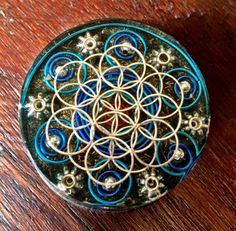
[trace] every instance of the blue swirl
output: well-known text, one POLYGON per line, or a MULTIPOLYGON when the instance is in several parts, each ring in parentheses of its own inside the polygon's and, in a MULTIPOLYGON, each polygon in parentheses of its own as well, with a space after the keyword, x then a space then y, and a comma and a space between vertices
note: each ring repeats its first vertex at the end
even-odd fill
MULTIPOLYGON (((181 107, 181 109, 185 110, 195 105, 199 100, 201 96, 202 92, 202 85, 200 81, 193 73, 193 72, 187 69, 183 68, 175 68, 168 71, 167 70, 167 74, 170 74, 174 72, 184 72, 188 74, 189 75, 189 79, 191 79, 190 76, 193 78, 191 82, 190 81, 190 85, 192 81, 192 85, 191 86, 193 87, 194 93, 197 91, 197 85, 198 87, 198 93, 194 100, 189 104, 181 107), (195 86, 192 86, 193 85, 195 86)), ((170 108, 175 109, 176 109, 175 105, 174 105, 166 100, 163 96, 162 98, 164 103, 170 107, 170 108)), ((177 87, 178 87, 176 83, 175 82, 176 86, 174 86, 174 90, 176 89, 178 93, 177 87)), ((163 80, 168 77, 169 76, 165 76, 164 75, 163 80)), ((185 101, 190 99, 188 98, 184 98, 185 101)))
MULTIPOLYGON (((188 76, 182 76, 178 78, 179 83, 181 83, 183 81, 187 81, 190 85, 190 89, 187 93, 187 95, 185 92, 184 99, 184 100, 189 101, 187 100, 191 100, 192 97, 191 96, 195 95, 197 88, 197 82, 192 77, 188 76)), ((180 98, 181 98, 181 96, 180 92, 178 88, 179 88, 176 82, 174 85, 174 91, 177 97, 180 98)))
MULTIPOLYGON (((190 164, 187 170, 179 171, 173 171, 168 169, 167 167, 163 166, 160 167, 161 169, 169 174, 174 176, 178 176, 182 177, 181 180, 185 177, 188 171, 192 166, 192 164, 190 164)), ((177 136, 178 135, 186 137, 186 140, 190 141, 193 144, 194 148, 194 153, 197 157, 199 155, 199 151, 198 146, 196 142, 190 135, 185 132, 181 131, 177 132, 177 136)), ((156 159, 158 164, 161 164, 161 162, 158 151, 161 143, 161 141, 158 141, 157 146, 157 152, 156 159)), ((170 133, 168 133, 163 136, 164 137, 166 136, 170 133)), ((191 153, 192 155, 192 152, 191 153)), ((193 161, 192 162, 193 164, 193 161)))
MULTIPOLYGON (((110 42, 114 37, 114 40, 113 45, 117 45, 118 42, 123 38, 128 38, 133 46, 136 48, 137 48, 141 41, 141 43, 143 47, 143 55, 145 58, 147 51, 147 46, 145 40, 137 33, 133 31, 129 30, 123 30, 113 33, 106 41, 104 46, 104 50, 105 52, 108 48, 110 42)), ((133 58, 133 55, 127 56, 122 55, 120 52, 120 47, 119 49, 118 47, 114 49, 115 54, 120 58, 125 60, 129 60, 133 58)), ((106 59, 108 63, 110 66, 114 66, 115 65, 107 55, 106 58, 106 59)), ((138 65, 134 65, 136 66, 132 66, 132 68, 136 68, 138 65)))
MULTIPOLYGON (((39 128, 36 133, 34 140, 34 145, 36 153, 40 159, 49 164, 59 165, 62 164, 66 163, 69 161, 69 157, 64 158, 66 159, 55 160, 48 158, 51 157, 56 157, 59 155, 54 151, 52 151, 52 152, 47 149, 45 142, 45 133, 42 134, 46 126, 47 122, 44 122, 39 128)), ((59 143, 58 149, 62 150, 66 147, 67 139, 67 138, 64 132, 61 130, 57 128, 48 129, 50 130, 48 131, 51 132, 58 136, 60 140, 60 145, 59 143)), ((58 119, 62 122, 69 126, 72 124, 68 121, 64 119, 58 119)), ((76 145, 74 151, 78 149, 80 142, 77 138, 76 145)), ((56 122, 56 120, 52 120, 51 122, 56 122)))
MULTIPOLYGON (((113 45, 118 45, 121 40, 122 42, 122 39, 127 39, 131 42, 132 46, 136 48, 137 50, 138 46, 138 43, 135 37, 134 38, 131 34, 127 33, 123 33, 125 32, 121 33, 114 39, 113 45)), ((118 48, 118 47, 114 49, 114 51, 118 58, 126 60, 129 60, 133 58, 135 56, 131 55, 123 55, 121 52, 121 48, 118 48)))
MULTIPOLYGON (((48 78, 49 75, 52 79, 55 79, 55 75, 56 75, 55 71, 55 67, 57 63, 63 60, 68 61, 66 62, 77 61, 82 61, 82 58, 78 55, 72 52, 58 52, 50 57, 45 65, 44 70, 44 82, 46 83, 47 87, 53 91, 54 91, 54 87, 53 84, 51 84, 49 79, 48 78)), ((59 75, 57 79, 57 82, 64 82, 69 80, 72 78, 73 78, 75 70, 74 71, 75 64, 71 64, 72 67, 70 71, 69 72, 68 67, 67 65, 65 69, 66 71, 66 76, 61 76, 59 75)), ((76 91, 77 89, 78 91, 79 86, 68 90, 63 90, 59 92, 63 94, 68 94, 76 91)), ((83 83, 86 79, 87 75, 87 69, 86 65, 83 64, 83 77, 82 81, 83 83)))
MULTIPOLYGON (((59 140, 59 144, 57 148, 60 150, 63 150, 66 146, 67 142, 67 138, 65 133, 61 130, 57 128, 50 128, 48 131, 50 135, 52 135, 56 136, 59 140)), ((57 154, 54 150, 50 150, 46 145, 46 134, 44 133, 41 137, 39 143, 39 147, 42 153, 45 157, 48 156, 53 157, 57 156, 57 154)))
MULTIPOLYGON (((187 145, 181 143, 180 142, 179 147, 184 153, 184 158, 188 159, 187 163, 185 163, 185 165, 181 167, 180 168, 181 162, 181 161, 177 163, 173 163, 176 162, 173 160, 167 165, 171 166, 174 170, 179 171, 183 171, 188 170, 191 166, 193 162, 193 155, 190 149, 187 145)), ((169 150, 170 150, 167 156, 167 159, 170 159, 173 154, 174 149, 175 151, 176 145, 177 144, 172 144, 171 146, 170 144, 169 150)))
MULTIPOLYGON (((96 184, 96 188, 98 193, 101 197, 110 197, 114 196, 120 191, 121 185, 122 184, 116 185, 114 189, 110 190, 103 189, 102 185, 96 184)), ((108 177, 112 177, 117 181, 121 179, 121 175, 117 172, 113 170, 107 170, 98 176, 98 181, 103 182, 108 177)))
MULTIPOLYGON (((128 186, 123 196, 120 198, 114 201, 110 201, 102 198, 94 191, 92 182, 91 178, 88 178, 88 186, 90 194, 92 195, 94 199, 105 206, 110 206, 115 205, 121 202, 126 198, 130 191, 132 186, 132 177, 133 176, 129 175, 128 180, 128 186)), ((122 162, 118 160, 116 160, 117 164, 118 164, 124 168, 124 169, 128 170, 127 166, 122 162)), ((95 168, 101 165, 106 161, 108 161, 105 159, 100 161, 94 166, 95 168)))

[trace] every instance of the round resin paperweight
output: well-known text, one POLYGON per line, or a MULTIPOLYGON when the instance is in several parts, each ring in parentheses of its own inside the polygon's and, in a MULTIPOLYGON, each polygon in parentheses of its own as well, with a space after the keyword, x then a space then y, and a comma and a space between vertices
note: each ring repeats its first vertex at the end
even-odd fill
POLYGON ((180 183, 189 173, 201 155, 207 138, 210 120, 208 96, 206 85, 199 69, 193 60, 181 45, 172 37, 155 28, 136 21, 121 19, 94 20, 65 32, 55 39, 42 51, 33 64, 27 76, 22 90, 19 115, 22 135, 30 158, 39 174, 52 190, 65 199, 79 206, 114 210, 123 209, 128 209, 147 204, 160 198, 180 183))

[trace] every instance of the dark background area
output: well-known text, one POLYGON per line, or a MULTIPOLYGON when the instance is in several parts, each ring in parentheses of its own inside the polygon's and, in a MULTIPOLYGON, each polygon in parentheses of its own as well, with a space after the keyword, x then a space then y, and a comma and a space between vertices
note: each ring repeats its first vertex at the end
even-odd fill
POLYGON ((117 1, 89 0, 54 1, 50 0, 0 0, 0 230, 150 230, 236 230, 236 163, 236 89, 235 60, 236 6, 236 0, 141 0, 121 0, 117 1), (31 64, 42 49, 53 39, 65 30, 90 20, 110 17, 135 19, 147 24, 158 27, 180 41, 200 67, 205 78, 211 101, 211 108, 212 120, 208 142, 201 159, 195 168, 181 185, 160 200, 148 206, 122 213, 97 213, 77 208, 64 201, 52 192, 39 177, 26 154, 20 135, 18 120, 18 106, 21 88, 31 64))

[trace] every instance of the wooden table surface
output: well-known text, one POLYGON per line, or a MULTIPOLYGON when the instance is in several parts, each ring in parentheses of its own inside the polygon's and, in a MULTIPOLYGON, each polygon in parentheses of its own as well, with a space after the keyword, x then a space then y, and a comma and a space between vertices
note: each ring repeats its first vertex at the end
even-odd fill
POLYGON ((236 0, 118 0, 77 0, 66 1, 60 0, 0 0, 0 230, 54 230, 193 230, 236 230, 236 155, 236 82, 235 69, 236 61, 235 57, 236 9, 236 0), (35 58, 48 42, 65 30, 92 19, 109 17, 119 17, 135 19, 159 28, 172 35, 183 44, 201 68, 210 93, 212 120, 209 139, 203 156, 196 167, 182 184, 162 199, 148 206, 123 213, 96 213, 77 208, 64 201, 52 192, 39 177, 26 154, 21 140, 17 116, 20 93, 26 74, 35 58))

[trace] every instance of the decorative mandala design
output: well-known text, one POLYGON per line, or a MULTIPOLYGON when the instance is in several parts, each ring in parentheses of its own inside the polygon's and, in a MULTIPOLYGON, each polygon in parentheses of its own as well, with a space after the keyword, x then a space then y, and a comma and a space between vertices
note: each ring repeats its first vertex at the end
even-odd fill
POLYGON ((27 76, 22 92, 20 112, 20 118, 22 133, 31 158, 43 179, 58 193, 66 199, 78 205, 96 208, 125 209, 146 204, 160 198, 184 179, 199 157, 205 144, 210 122, 207 90, 202 76, 197 66, 183 48, 174 40, 160 31, 137 22, 120 20, 106 20, 87 24, 69 31, 56 39, 52 45, 46 48, 39 57, 27 76))

